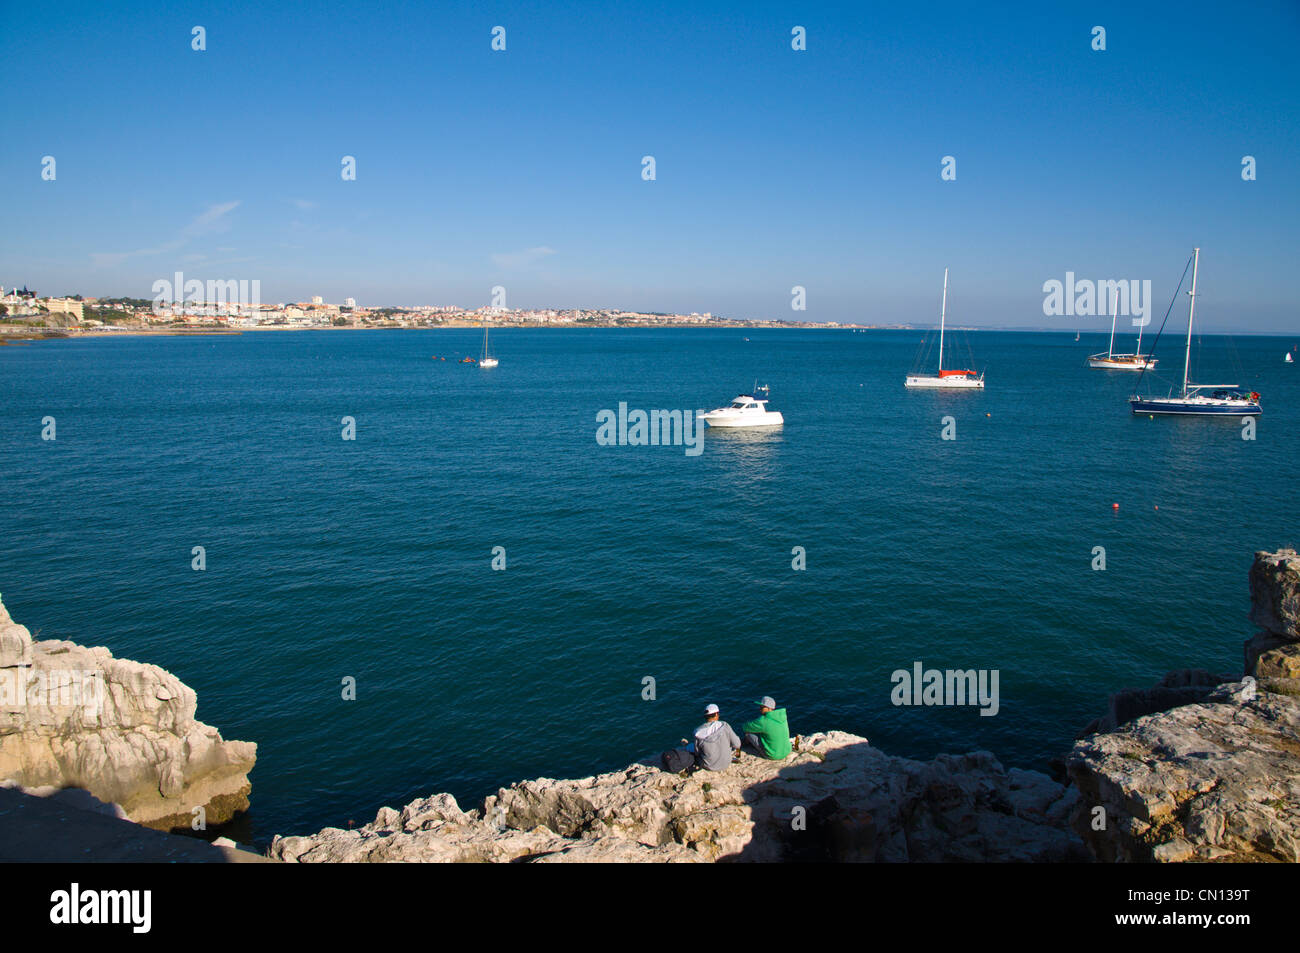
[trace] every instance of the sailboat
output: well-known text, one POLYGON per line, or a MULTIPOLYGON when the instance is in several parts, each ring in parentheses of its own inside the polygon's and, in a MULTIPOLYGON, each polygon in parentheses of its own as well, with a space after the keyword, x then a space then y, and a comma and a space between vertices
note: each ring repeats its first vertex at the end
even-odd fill
POLYGON ((1139 332, 1136 353, 1130 354, 1117 354, 1113 352, 1116 324, 1117 309, 1116 307, 1118 291, 1112 293, 1112 326, 1108 351, 1104 354, 1098 353, 1088 357, 1088 366, 1094 368, 1141 371, 1152 367, 1157 363, 1156 359, 1141 354, 1141 343, 1143 326, 1139 324, 1139 332))
POLYGON ((481 368, 493 368, 498 366, 498 360, 490 355, 489 346, 489 333, 488 324, 485 318, 484 323, 484 337, 482 354, 478 363, 481 368))
POLYGON ((943 348, 946 319, 946 301, 949 269, 945 269, 944 278, 939 345, 939 359, 937 376, 918 374, 909 375, 905 379, 905 388, 984 389, 984 375, 971 370, 943 370, 943 348))
POLYGON ((1287 352, 1285 355, 1284 362, 1287 363, 1293 363, 1293 358, 1291 353, 1287 352))
POLYGON ((1238 390, 1235 384, 1222 385, 1194 384, 1188 380, 1199 255, 1199 247, 1194 249, 1194 257, 1184 369, 1181 392, 1178 396, 1158 397, 1141 397, 1135 394, 1129 398, 1133 414, 1143 414, 1219 416, 1254 416, 1262 413, 1259 393, 1238 390), (1208 396, 1200 392, 1209 390, 1208 396))

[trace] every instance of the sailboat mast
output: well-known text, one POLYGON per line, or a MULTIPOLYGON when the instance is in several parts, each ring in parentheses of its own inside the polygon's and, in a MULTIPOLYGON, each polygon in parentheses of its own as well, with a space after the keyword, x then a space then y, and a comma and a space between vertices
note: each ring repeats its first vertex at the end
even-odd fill
POLYGON ((943 292, 941 311, 941 331, 939 345, 939 361, 938 368, 941 373, 942 370, 943 347, 944 341, 944 330, 946 319, 946 295, 948 283, 948 268, 945 269, 943 292))
POLYGON ((1116 322, 1117 290, 1112 293, 1112 326, 1107 356, 1109 360, 1113 354, 1113 347, 1116 322))
POLYGON ((1186 344, 1185 361, 1182 390, 1182 396, 1187 396, 1187 390, 1190 361, 1190 351, 1196 291, 1197 272, 1199 261, 1199 246, 1194 251, 1193 278, 1190 296, 1188 331, 1186 344))
POLYGON ((1139 323, 1139 332, 1136 350, 1136 355, 1140 360, 1141 356, 1141 345, 1143 329, 1145 324, 1145 318, 1142 323, 1139 323))

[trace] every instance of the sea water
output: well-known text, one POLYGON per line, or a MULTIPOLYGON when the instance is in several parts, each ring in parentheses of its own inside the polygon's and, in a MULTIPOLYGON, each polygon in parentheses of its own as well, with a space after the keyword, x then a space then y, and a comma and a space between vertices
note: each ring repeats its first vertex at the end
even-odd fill
MULTIPOLYGON (((1241 642, 1252 634, 1246 576, 1253 550, 1299 543, 1300 371, 1282 361, 1290 339, 1203 337, 1192 376, 1261 391, 1264 411, 1251 441, 1238 421, 1133 417, 1126 402, 1138 375, 1085 368, 1105 335, 982 332, 969 335, 986 391, 905 391, 922 332, 747 329, 501 329, 492 340, 501 365, 489 371, 455 361, 480 350, 479 330, 429 331, 252 332, 236 336, 77 338, 0 349, 0 592, 13 617, 43 638, 67 638, 167 668, 199 693, 198 718, 259 747, 246 839, 369 822, 379 807, 446 790, 466 805, 520 778, 585 776, 673 746, 699 723, 710 701, 737 727, 765 694, 787 709, 793 733, 846 729, 899 756, 991 749, 1006 764, 1044 769, 1119 688, 1148 686, 1175 667, 1241 672, 1241 642), (601 411, 712 409, 758 381, 787 422, 773 431, 706 431, 702 451, 596 440, 601 411), (995 716, 967 704, 897 704, 892 675, 915 668, 998 673, 995 716), (55 440, 42 440, 44 418, 55 418, 55 440)), ((1160 393, 1182 376, 1182 340, 1161 343, 1160 393)))

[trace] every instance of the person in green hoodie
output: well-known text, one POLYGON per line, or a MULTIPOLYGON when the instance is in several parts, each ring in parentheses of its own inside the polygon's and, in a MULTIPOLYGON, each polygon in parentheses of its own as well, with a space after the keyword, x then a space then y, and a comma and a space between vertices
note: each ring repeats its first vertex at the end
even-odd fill
POLYGON ((742 731, 745 743, 762 756, 774 760, 783 760, 791 754, 791 744, 786 710, 782 708, 778 709, 773 698, 765 695, 758 703, 760 716, 743 724, 742 731))

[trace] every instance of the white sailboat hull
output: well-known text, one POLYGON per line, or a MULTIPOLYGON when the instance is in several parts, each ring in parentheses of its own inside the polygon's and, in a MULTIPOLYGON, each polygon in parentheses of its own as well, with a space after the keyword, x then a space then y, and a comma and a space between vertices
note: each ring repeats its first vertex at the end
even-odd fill
POLYGON ((488 357, 481 360, 478 363, 481 368, 493 368, 498 366, 498 359, 488 357))
POLYGON ((1109 355, 1097 354, 1089 357, 1087 362, 1089 367, 1104 369, 1140 371, 1153 368, 1158 361, 1148 355, 1116 354, 1109 355))
POLYGON ((921 375, 911 375, 904 380, 906 388, 966 389, 984 389, 984 380, 980 378, 954 376, 944 377, 921 375))

